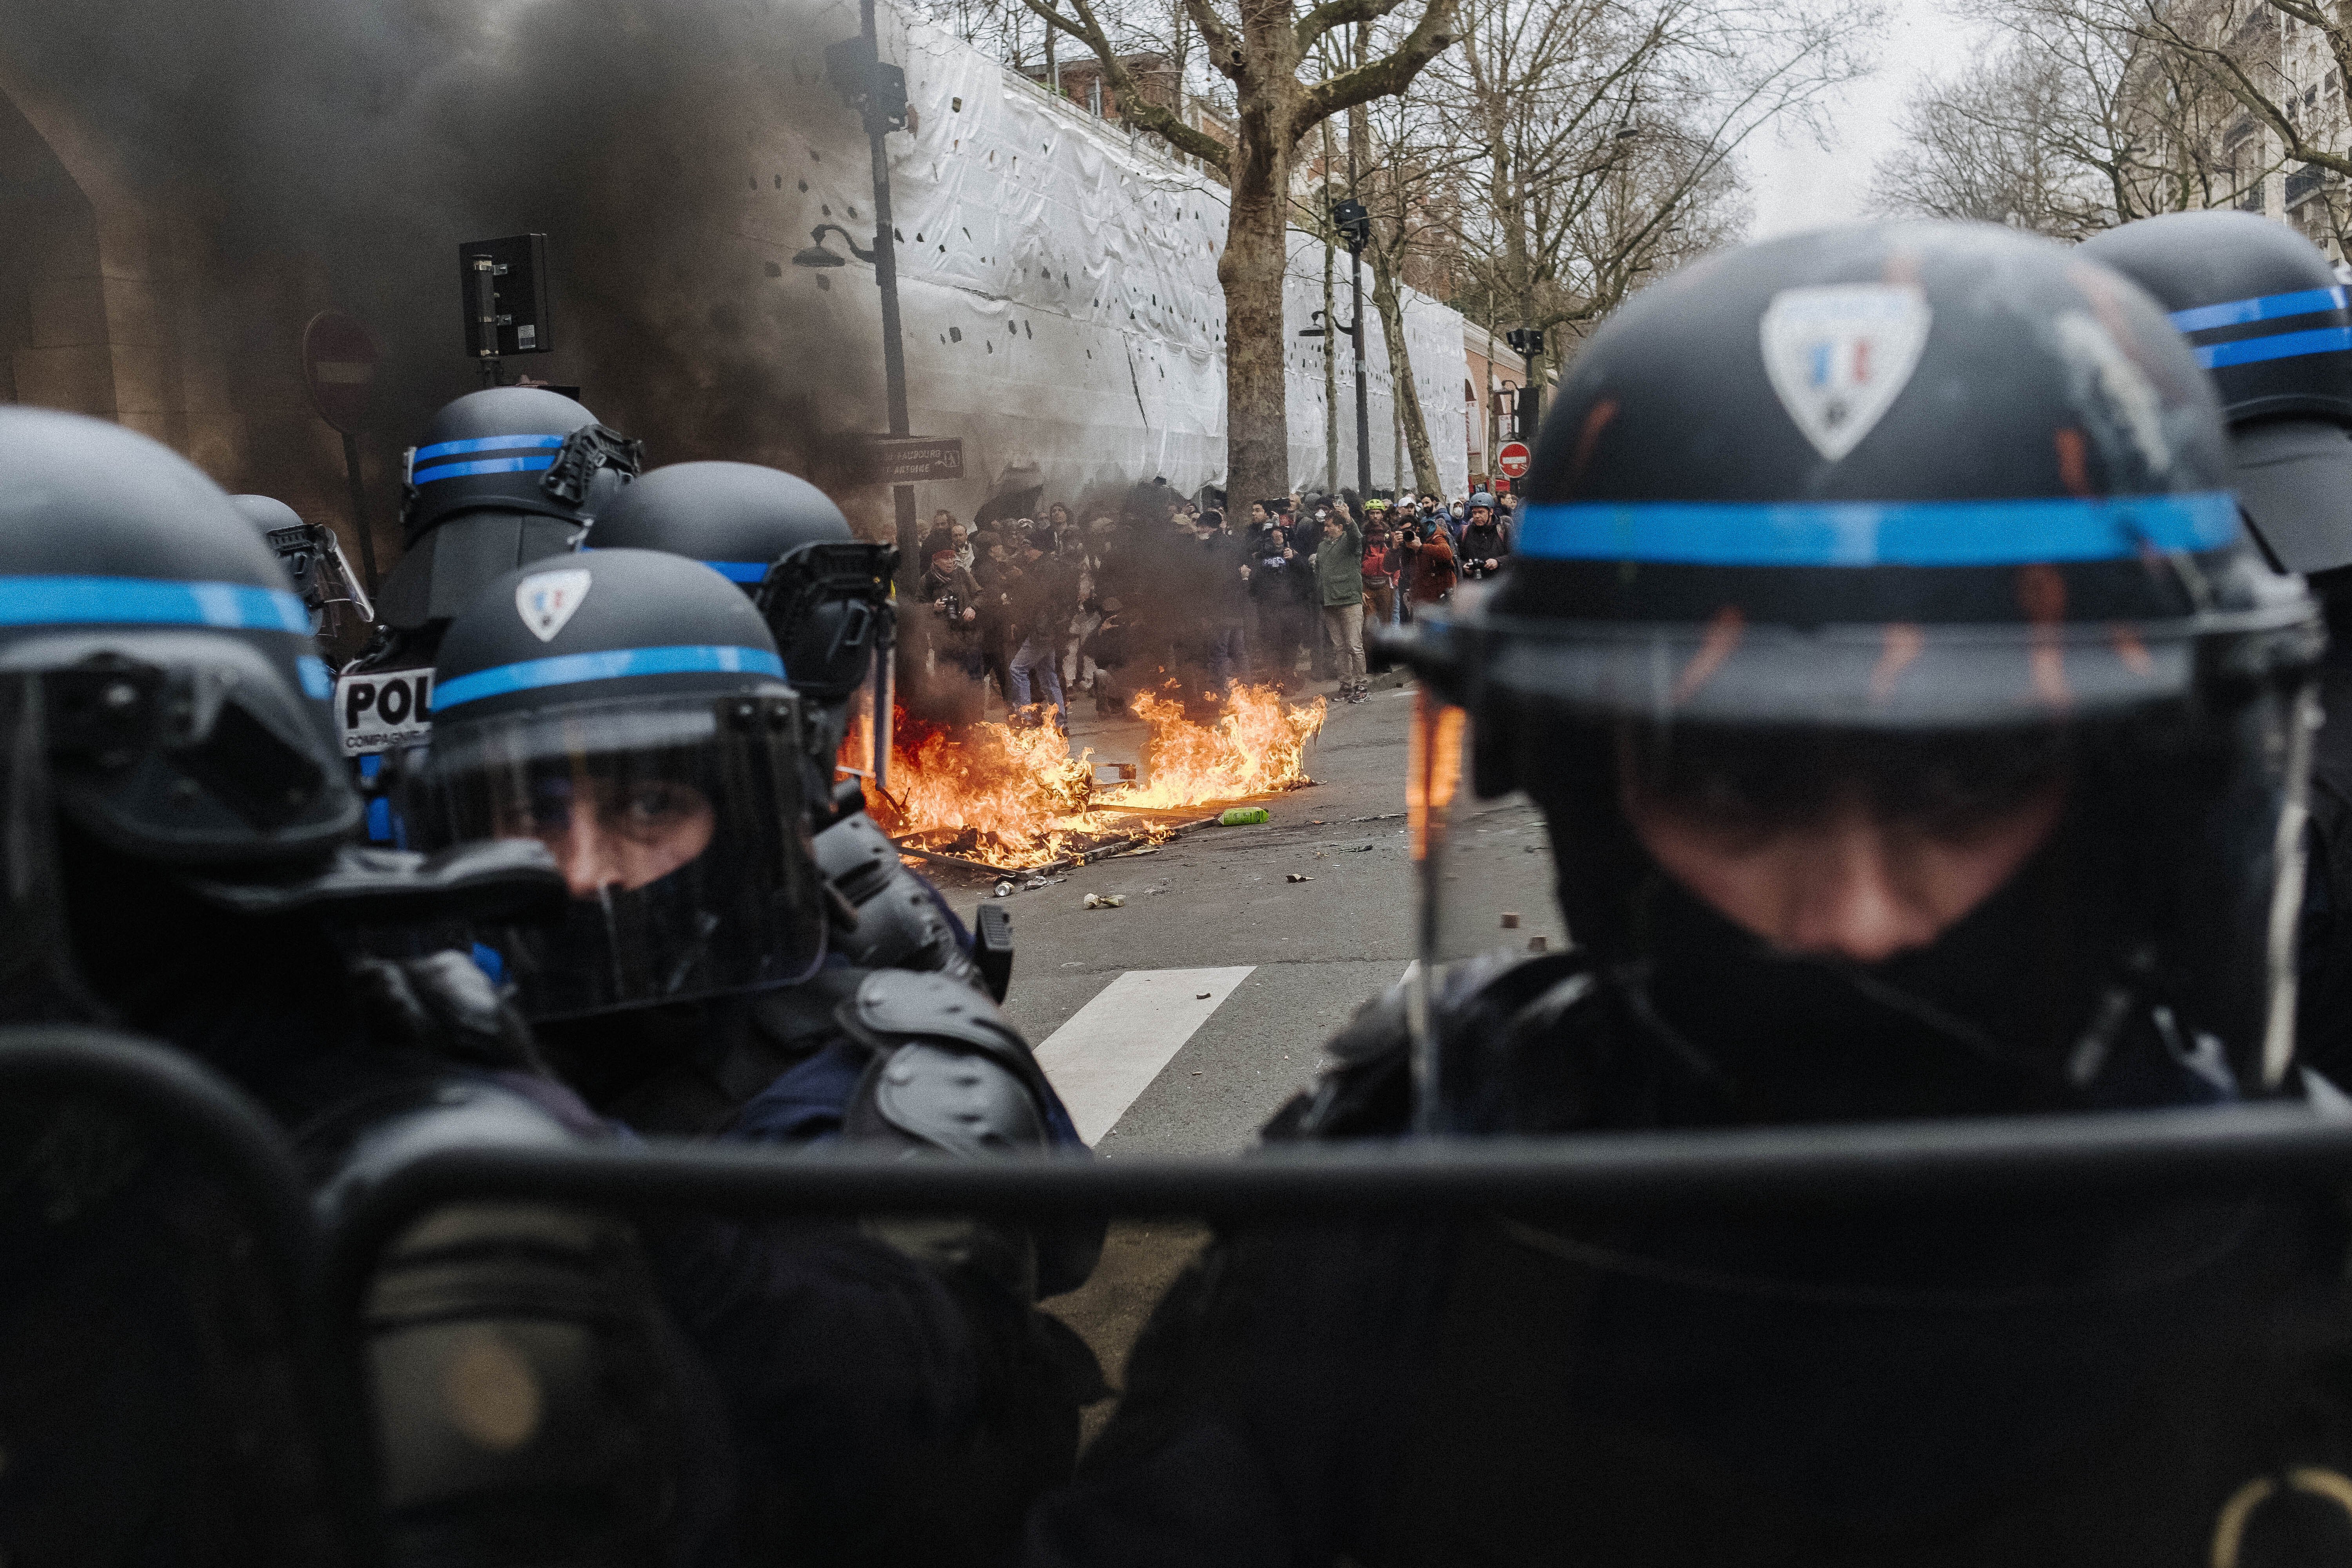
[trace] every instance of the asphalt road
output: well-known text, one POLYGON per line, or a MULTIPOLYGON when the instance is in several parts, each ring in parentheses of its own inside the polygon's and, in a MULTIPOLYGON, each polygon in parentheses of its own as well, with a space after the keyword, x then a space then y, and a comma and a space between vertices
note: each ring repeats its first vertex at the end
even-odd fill
MULTIPOLYGON (((1264 1121, 1314 1077, 1326 1042, 1361 1005, 1401 979, 1413 957, 1414 878, 1403 814, 1412 689, 1389 685, 1359 705, 1333 707, 1311 760, 1312 785, 1265 801, 1272 819, 1261 826, 1194 828, 1150 854, 1106 860, 999 901, 1012 913, 1018 954, 1005 1010, 1034 1045, 1098 1155, 1231 1155, 1249 1147, 1264 1121), (1086 910, 1087 894, 1124 894, 1123 908, 1086 910)), ((1101 1265, 1083 1289, 1048 1304, 1093 1344, 1114 1384, 1148 1310, 1206 1237, 1201 1226, 1158 1222, 1115 1225, 1101 1265)), ((1480 843, 1501 847, 1475 862, 1478 908, 1519 911, 1496 939, 1516 945, 1550 927, 1549 857, 1522 850, 1540 841, 1540 824, 1522 801, 1480 806, 1467 825, 1480 843)), ((1119 761, 1132 757, 1139 727, 1073 713, 1073 742, 1119 761)), ((943 870, 937 877, 960 909, 991 897, 993 879, 943 870)), ((1090 1412, 1090 1432, 1108 1415, 1107 1404, 1090 1412)))

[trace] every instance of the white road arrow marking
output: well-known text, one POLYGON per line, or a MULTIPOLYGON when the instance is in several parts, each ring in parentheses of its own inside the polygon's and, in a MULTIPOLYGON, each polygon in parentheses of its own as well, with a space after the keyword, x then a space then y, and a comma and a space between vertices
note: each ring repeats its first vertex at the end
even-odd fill
POLYGON ((1129 971, 1120 974, 1035 1049, 1037 1059, 1071 1113, 1080 1137, 1091 1146, 1103 1136, 1255 966, 1129 971))

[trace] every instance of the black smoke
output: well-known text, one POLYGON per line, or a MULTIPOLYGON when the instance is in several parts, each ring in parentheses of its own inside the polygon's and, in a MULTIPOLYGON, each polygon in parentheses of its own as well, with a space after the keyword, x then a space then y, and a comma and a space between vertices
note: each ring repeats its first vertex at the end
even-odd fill
MULTIPOLYGON (((856 29, 854 6, 738 0, 0 0, 0 49, 15 79, 65 103, 170 224, 177 294, 228 367, 228 395, 255 409, 246 484, 266 489, 276 467, 317 463, 316 443, 293 421, 273 447, 268 409, 284 407, 301 322, 318 307, 345 308, 369 326, 384 352, 368 439, 376 538, 389 540, 390 464, 439 404, 481 383, 464 354, 456 250, 459 242, 532 230, 548 234, 556 353, 507 361, 509 373, 573 385, 605 422, 645 439, 653 463, 719 457, 769 462, 806 475, 851 501, 846 431, 880 427, 880 356, 869 325, 835 328, 789 260, 813 224, 818 198, 799 189, 811 169, 853 159, 863 195, 864 134, 822 78, 822 47, 856 29)), ((340 493, 339 473, 289 475, 275 488, 340 493)), ((836 289, 867 286, 854 269, 831 279, 836 289)))

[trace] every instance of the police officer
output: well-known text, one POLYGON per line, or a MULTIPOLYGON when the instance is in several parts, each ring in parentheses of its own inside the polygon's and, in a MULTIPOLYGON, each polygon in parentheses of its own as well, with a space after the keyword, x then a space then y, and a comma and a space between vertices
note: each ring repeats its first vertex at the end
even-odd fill
MULTIPOLYGON (((382 703, 394 689, 405 713, 413 692, 424 691, 440 639, 451 619, 486 584, 520 564, 569 551, 642 467, 641 444, 604 426, 579 402, 542 388, 501 386, 470 393, 443 406, 429 423, 424 441, 406 454, 402 519, 405 551, 377 595, 383 630, 350 669, 375 679, 350 689, 343 718, 352 723, 372 696, 382 703)), ((394 807, 405 769, 416 761, 421 743, 411 740, 356 757, 357 777, 371 796, 366 829, 373 841, 406 847, 407 837, 394 807)))
MULTIPOLYGON (((966 1158, 1077 1145, 1074 1130, 1025 1044, 982 994, 949 976, 829 962, 832 936, 861 917, 828 889, 810 852, 801 706, 760 608, 707 565, 662 552, 600 549, 532 564, 493 584, 448 629, 437 668, 435 744, 411 807, 412 826, 444 842, 516 837, 543 844, 563 871, 572 900, 562 923, 486 930, 548 1058, 598 1111, 639 1131, 795 1144, 837 1140, 966 1158)), ((748 1533, 817 1562, 958 1562, 1004 1552, 1029 1499, 1070 1465, 1079 1404, 1099 1383, 1079 1343, 1031 1303, 1084 1280, 1100 1232, 1026 1231, 977 1224, 919 1226, 881 1240, 829 1232, 667 1235, 665 1277, 733 1411, 748 1533)))
MULTIPOLYGON (((525 1031, 462 953, 353 963, 347 938, 360 929, 392 934, 446 917, 505 914, 556 902, 561 885, 537 846, 455 846, 437 858, 352 847, 361 807, 332 743, 329 675, 278 558, 226 496, 182 458, 120 426, 64 414, 0 407, 0 796, 6 801, 0 1016, 10 1022, 76 1020, 119 1026, 178 1047, 252 1093, 287 1126, 330 1218, 347 1183, 386 1145, 437 1137, 563 1139, 597 1123, 533 1058, 525 1031)), ((380 1275, 367 1336, 379 1394, 382 1496, 396 1555, 469 1564, 516 1561, 515 1510, 544 1510, 530 1552, 598 1562, 656 1562, 726 1516, 698 1490, 702 1464, 677 1379, 691 1364, 616 1226, 521 1205, 410 1238, 380 1275), (468 1343, 508 1345, 505 1367, 594 1434, 576 1445, 527 1430, 494 1442, 444 1395, 468 1343)), ((136 1510, 147 1501, 135 1459, 76 1479, 117 1490, 112 1506, 136 1510)), ((231 1490, 215 1500, 236 1540, 256 1528, 252 1499, 231 1490)), ((231 1390, 229 1400, 268 1401, 268 1389, 231 1390)))
MULTIPOLYGON (((2121 277, 2043 242, 1983 226, 1905 225, 1799 236, 1723 254, 1652 288, 1601 327, 1570 369, 1538 445, 1516 564, 1487 598, 1422 619, 1402 651, 1451 707, 1424 710, 1424 973, 1496 931, 1490 890, 1525 837, 1471 831, 1468 799, 1525 789, 1544 815, 1571 952, 1475 961, 1370 1010, 1331 1044, 1339 1066, 1276 1121, 1274 1137, 1327 1139, 1697 1128, 2203 1103, 2293 1092, 2291 955, 2267 934, 2294 907, 2292 845, 2317 618, 2299 584, 2271 570, 2239 529, 2219 407, 2160 310, 2121 277)), ((2133 1563, 2351 1561, 2341 1225, 2325 1202, 2068 1199, 1954 1210, 1240 1228, 1164 1300, 1130 1362, 1130 1393, 1069 1490, 1042 1508, 1030 1540, 1035 1563, 2133 1563)))
POLYGON ((928 881, 904 867, 893 845, 865 810, 864 793, 853 784, 836 791, 836 772, 854 707, 864 690, 877 719, 872 769, 877 778, 887 771, 895 613, 889 588, 896 563, 896 548, 856 539, 836 504, 808 481, 773 468, 742 462, 700 461, 657 468, 627 487, 599 519, 584 547, 655 549, 700 561, 741 587, 766 619, 801 705, 811 771, 807 793, 816 861, 838 894, 857 912, 856 923, 835 933, 834 950, 859 967, 939 971, 988 988, 1001 1001, 1009 980, 1013 953, 1009 921, 1001 910, 982 908, 979 948, 928 881))
POLYGON ((565 552, 642 466, 641 444, 602 425, 577 401, 543 388, 484 388, 446 404, 429 423, 423 441, 406 455, 402 517, 404 553, 383 585, 378 606, 388 637, 364 661, 369 668, 429 667, 447 624, 488 582, 522 563, 565 552))
POLYGON ((2234 484, 2251 534, 2275 565, 2305 575, 2329 620, 2330 649, 2319 674, 2324 722, 2314 746, 2311 811, 2313 862, 2305 910, 2298 1037, 2302 1058, 2335 1077, 2352 1065, 2352 309, 2327 258, 2292 228, 2246 213, 2200 212, 2143 220, 2096 237, 2083 250, 2139 283, 2164 306, 2211 377, 2230 423, 2234 484))

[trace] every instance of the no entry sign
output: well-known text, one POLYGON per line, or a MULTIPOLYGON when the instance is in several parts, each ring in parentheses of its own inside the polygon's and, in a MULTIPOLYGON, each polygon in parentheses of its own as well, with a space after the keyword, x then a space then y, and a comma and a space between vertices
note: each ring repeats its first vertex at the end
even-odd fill
POLYGON ((306 384, 315 409, 331 426, 348 436, 359 433, 372 392, 380 353, 369 334, 354 319, 341 311, 329 310, 312 318, 304 331, 303 361, 306 384))
POLYGON ((1502 446, 1496 456, 1498 470, 1508 479, 1517 479, 1526 473, 1531 462, 1531 449, 1523 442, 1514 441, 1502 446))

